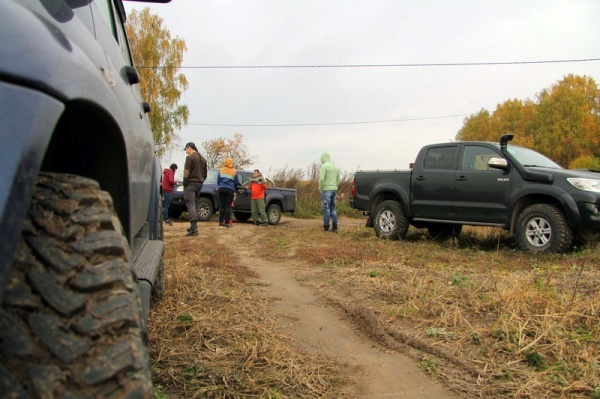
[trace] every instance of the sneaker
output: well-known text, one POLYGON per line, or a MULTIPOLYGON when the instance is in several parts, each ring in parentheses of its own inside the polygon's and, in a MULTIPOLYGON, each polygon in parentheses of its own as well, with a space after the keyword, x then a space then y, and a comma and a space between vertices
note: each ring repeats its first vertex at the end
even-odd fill
POLYGON ((255 226, 259 226, 260 222, 256 220, 255 219, 254 224, 255 226))
POLYGON ((172 222, 169 220, 165 220, 165 223, 171 226, 172 226, 172 222))
POLYGON ((264 222, 259 225, 263 227, 268 227, 268 222, 264 222))

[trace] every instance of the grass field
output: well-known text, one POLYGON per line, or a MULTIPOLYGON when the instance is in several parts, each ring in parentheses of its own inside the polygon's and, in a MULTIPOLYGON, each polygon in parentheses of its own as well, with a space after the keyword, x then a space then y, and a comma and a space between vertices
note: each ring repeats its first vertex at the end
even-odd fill
MULTIPOLYGON (((270 261, 299 262, 304 266, 297 276, 330 304, 345 310, 359 328, 373 340, 392 349, 413 353, 423 371, 446 382, 459 397, 566 398, 600 398, 600 248, 586 245, 567 254, 539 256, 517 250, 512 238, 499 229, 465 227, 459 238, 442 242, 432 240, 424 231, 411 228, 405 241, 394 242, 375 239, 373 231, 357 223, 343 223, 338 235, 323 232, 318 219, 289 223, 293 228, 272 228, 248 250, 254 256, 268 256, 270 261)), ((166 230, 166 251, 167 290, 164 299, 153 307, 149 323, 150 345, 158 397, 281 398, 338 398, 345 381, 335 362, 294 349, 285 337, 274 332, 275 321, 266 302, 253 290, 254 280, 240 259, 232 256, 209 237, 193 241, 182 239, 180 232, 166 230)))

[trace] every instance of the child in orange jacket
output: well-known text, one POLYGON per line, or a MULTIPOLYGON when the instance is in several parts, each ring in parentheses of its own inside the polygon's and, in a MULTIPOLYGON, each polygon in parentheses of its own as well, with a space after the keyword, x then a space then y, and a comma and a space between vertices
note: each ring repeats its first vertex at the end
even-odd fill
POLYGON ((255 169, 249 187, 251 191, 251 211, 252 217, 256 226, 260 225, 266 227, 268 226, 268 220, 265 208, 265 193, 268 188, 266 181, 258 169, 255 169))

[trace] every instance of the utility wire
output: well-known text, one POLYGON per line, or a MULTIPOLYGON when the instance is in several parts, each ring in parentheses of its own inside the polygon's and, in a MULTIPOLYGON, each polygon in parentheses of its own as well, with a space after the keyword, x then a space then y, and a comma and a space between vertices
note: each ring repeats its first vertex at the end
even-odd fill
POLYGON ((231 65, 199 66, 182 66, 178 67, 168 66, 140 66, 137 68, 158 69, 167 69, 171 68, 184 69, 283 69, 306 68, 385 68, 416 67, 442 67, 465 66, 487 66, 510 65, 547 64, 565 63, 586 62, 600 61, 600 58, 586 58, 582 59, 554 60, 520 61, 492 62, 468 62, 446 63, 416 63, 394 64, 341 64, 337 65, 333 64, 313 65, 243 65, 237 66, 231 65))
POLYGON ((440 119, 447 118, 460 117, 474 115, 472 114, 456 114, 454 115, 437 116, 427 117, 419 117, 387 120, 367 121, 343 122, 321 123, 309 123, 287 124, 227 124, 205 123, 188 123, 188 125, 195 126, 206 126, 229 127, 286 127, 309 126, 319 126, 342 125, 352 125, 367 124, 388 123, 422 120, 440 119))

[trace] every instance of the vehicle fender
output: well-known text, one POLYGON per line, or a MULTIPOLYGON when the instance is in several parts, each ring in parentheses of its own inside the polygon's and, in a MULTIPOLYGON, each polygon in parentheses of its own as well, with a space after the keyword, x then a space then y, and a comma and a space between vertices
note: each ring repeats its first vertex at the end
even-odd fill
POLYGON ((0 132, 0 148, 8 149, 0 159, 0 185, 6 189, 0 191, 0 243, 0 301, 3 297, 5 284, 8 277, 8 269, 12 263, 15 250, 22 228, 22 224, 30 203, 31 195, 45 151, 54 128, 64 108, 63 104, 50 96, 28 89, 0 82, 0 119, 4 130, 0 132))
POLYGON ((412 215, 409 204, 410 198, 409 190, 397 184, 389 182, 381 182, 380 184, 376 184, 371 192, 370 197, 371 208, 370 210, 371 216, 379 204, 385 200, 395 200, 400 202, 407 217, 411 217, 412 215))
POLYGON ((573 228, 578 228, 580 225, 580 214, 577 205, 571 196, 566 191, 559 187, 548 184, 527 184, 512 193, 510 202, 511 206, 511 230, 523 209, 532 204, 545 203, 554 203, 559 205, 565 214, 568 224, 573 228))

